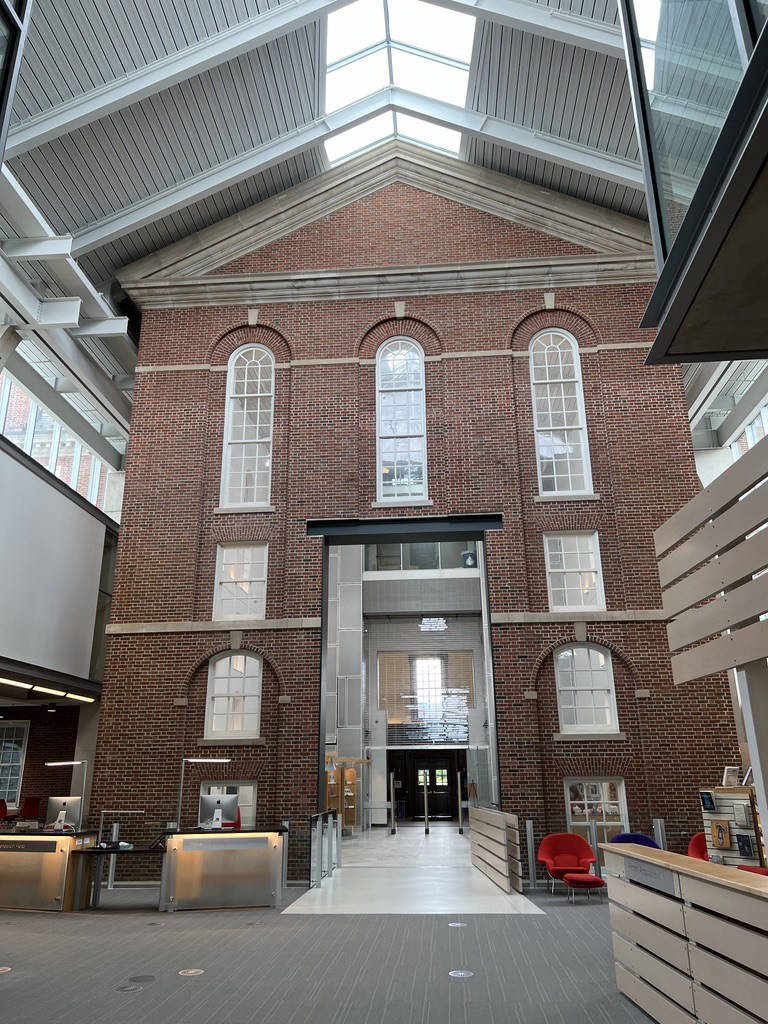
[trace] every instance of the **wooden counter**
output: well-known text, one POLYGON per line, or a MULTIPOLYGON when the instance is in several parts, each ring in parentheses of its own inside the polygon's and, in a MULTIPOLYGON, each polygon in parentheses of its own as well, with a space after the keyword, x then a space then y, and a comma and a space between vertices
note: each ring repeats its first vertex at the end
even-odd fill
POLYGON ((764 1024, 768 1019, 768 877, 632 844, 603 844, 613 937, 618 989, 661 1024, 764 1024))

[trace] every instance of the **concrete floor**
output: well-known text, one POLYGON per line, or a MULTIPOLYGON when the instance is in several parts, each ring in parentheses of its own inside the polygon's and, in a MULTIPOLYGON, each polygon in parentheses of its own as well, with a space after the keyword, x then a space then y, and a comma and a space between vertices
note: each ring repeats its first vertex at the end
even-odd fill
POLYGON ((158 889, 118 889, 103 894, 101 909, 73 914, 0 912, 0 968, 0 1002, 4 1018, 17 1024, 75 1024, 161 1022, 165 1024, 501 1024, 645 1024, 650 1019, 616 991, 607 904, 587 903, 582 894, 572 907, 565 893, 537 893, 505 906, 504 894, 495 890, 496 908, 470 913, 453 904, 453 886, 466 884, 463 862, 467 838, 432 831, 429 838, 403 830, 395 837, 377 832, 343 841, 344 868, 317 893, 287 889, 282 909, 158 913, 158 889), (348 914, 342 907, 350 892, 384 908, 348 914), (421 900, 438 889, 443 899, 439 911, 421 900), (452 977, 450 971, 472 972, 470 976, 452 977))

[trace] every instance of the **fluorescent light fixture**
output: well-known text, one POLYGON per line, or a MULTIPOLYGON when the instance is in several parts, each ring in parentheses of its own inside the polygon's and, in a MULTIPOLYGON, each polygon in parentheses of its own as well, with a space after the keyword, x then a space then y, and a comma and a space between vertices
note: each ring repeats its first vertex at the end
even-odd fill
POLYGON ((54 696, 63 697, 65 696, 65 691, 49 688, 37 685, 34 685, 32 688, 34 692, 38 692, 43 693, 54 696))
POLYGON ((224 758, 208 758, 189 757, 182 759, 187 762, 192 763, 229 763, 232 759, 228 757, 224 758))
POLYGON ((68 761, 45 762, 45 765, 50 767, 57 766, 73 766, 88 763, 84 760, 71 760, 68 761))
POLYGON ((32 684, 22 682, 1 677, 0 678, 0 684, 12 686, 28 690, 32 688, 32 684))
POLYGON ((230 763, 231 757, 216 758, 196 757, 182 757, 178 797, 176 827, 181 831, 181 820, 183 797, 183 791, 186 763, 230 763))
POLYGON ((69 692, 65 694, 67 698, 90 703, 95 702, 95 698, 69 692))
POLYGON ((88 765, 88 759, 50 762, 45 762, 46 766, 50 767, 83 765, 81 801, 77 831, 81 831, 82 825, 86 793, 86 784, 88 765))

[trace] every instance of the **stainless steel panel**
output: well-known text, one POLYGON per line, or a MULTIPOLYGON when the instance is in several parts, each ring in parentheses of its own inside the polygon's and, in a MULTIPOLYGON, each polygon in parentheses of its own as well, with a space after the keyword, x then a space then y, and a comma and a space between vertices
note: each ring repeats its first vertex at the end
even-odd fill
POLYGON ((234 833, 222 835, 179 834, 170 838, 164 863, 160 909, 208 909, 234 907, 277 906, 280 902, 282 882, 282 836, 278 833, 234 833))
POLYGON ((30 837, 9 837, 0 841, 0 908, 9 909, 61 911, 64 905, 64 893, 70 849, 74 839, 67 837, 30 837))

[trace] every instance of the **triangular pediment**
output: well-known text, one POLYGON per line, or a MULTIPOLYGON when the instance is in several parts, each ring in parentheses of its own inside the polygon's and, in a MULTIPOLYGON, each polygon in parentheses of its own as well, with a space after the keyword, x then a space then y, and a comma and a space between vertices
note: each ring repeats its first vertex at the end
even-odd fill
POLYGON ((407 143, 392 142, 328 171, 127 266, 117 275, 121 284, 140 306, 167 305, 173 285, 188 298, 171 304, 189 305, 202 287, 212 303, 221 304, 226 281, 237 291, 235 279, 249 278, 255 281, 302 272, 327 279, 337 271, 347 276, 352 265, 364 276, 373 266, 412 274, 415 267, 444 267, 464 263, 483 268, 520 263, 532 266, 543 259, 590 263, 601 257, 613 266, 628 261, 649 269, 653 256, 647 223, 407 143), (280 258, 280 243, 291 237, 294 253, 302 251, 302 240, 317 240, 319 224, 333 238, 335 217, 340 225, 375 218, 375 201, 396 193, 401 197, 422 195, 425 206, 443 204, 447 233, 471 222, 481 241, 461 260, 452 254, 442 259, 439 245, 433 259, 425 259, 418 247, 368 260, 362 247, 357 262, 347 248, 345 270, 340 270, 331 253, 313 266, 287 266, 280 258))

